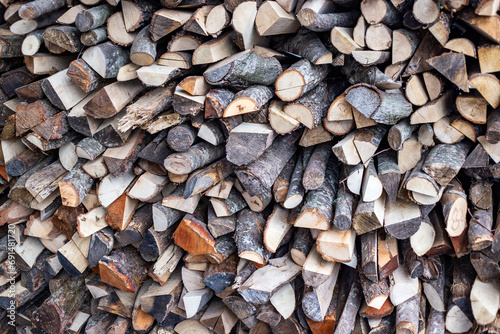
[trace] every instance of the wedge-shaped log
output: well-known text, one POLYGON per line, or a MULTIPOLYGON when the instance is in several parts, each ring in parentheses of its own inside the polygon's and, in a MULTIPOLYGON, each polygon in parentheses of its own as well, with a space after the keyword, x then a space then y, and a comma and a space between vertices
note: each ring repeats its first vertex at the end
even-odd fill
POLYGON ((101 278, 102 281, 125 292, 136 292, 142 283, 146 279, 147 271, 144 265, 145 263, 136 250, 129 247, 123 247, 115 250, 107 256, 103 257, 99 262, 99 266, 101 278))
POLYGON ((301 267, 297 265, 288 257, 280 258, 280 263, 278 267, 271 265, 264 266, 253 273, 238 290, 239 294, 248 302, 254 305, 258 305, 266 303, 281 287, 294 279, 301 272, 301 267))

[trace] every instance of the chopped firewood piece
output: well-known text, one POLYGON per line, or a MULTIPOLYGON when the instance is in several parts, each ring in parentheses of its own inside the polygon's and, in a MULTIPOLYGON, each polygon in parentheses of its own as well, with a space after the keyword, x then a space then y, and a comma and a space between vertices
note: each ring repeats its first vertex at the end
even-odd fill
POLYGON ((34 325, 41 330, 52 333, 63 333, 67 326, 75 319, 78 310, 82 305, 88 294, 85 290, 85 277, 80 275, 76 277, 70 278, 57 290, 47 299, 43 303, 31 316, 31 319, 34 325))
POLYGON ((444 222, 446 226, 446 230, 451 240, 456 253, 459 257, 468 252, 467 231, 467 222, 466 218, 467 214, 467 203, 466 196, 460 184, 454 179, 449 184, 442 195, 441 202, 443 209, 444 222))
POLYGON ((173 237, 176 244, 193 255, 198 255, 215 253, 215 241, 206 227, 206 224, 194 215, 187 214, 183 219, 175 231, 173 237))
POLYGON ((487 74, 476 73, 469 77, 469 84, 471 88, 476 88, 483 97, 493 108, 497 108, 500 104, 500 80, 493 75, 487 74))
POLYGON ((115 250, 108 255, 103 257, 99 262, 100 275, 103 282, 115 287, 125 292, 136 292, 144 280, 146 279, 147 271, 144 265, 145 263, 134 248, 124 247, 115 250))
POLYGON ((476 48, 474 44, 468 39, 464 38, 456 38, 448 41, 444 46, 445 48, 458 53, 462 53, 470 57, 476 58, 477 56, 476 48))

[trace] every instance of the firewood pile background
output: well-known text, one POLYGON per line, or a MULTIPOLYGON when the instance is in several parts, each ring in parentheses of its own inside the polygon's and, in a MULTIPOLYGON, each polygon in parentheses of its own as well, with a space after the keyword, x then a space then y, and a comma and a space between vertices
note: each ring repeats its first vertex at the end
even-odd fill
POLYGON ((0 333, 58 333, 299 334, 307 333, 434 334, 457 333, 492 334, 500 332, 500 185, 500 31, 499 0, 278 0, 274 1, 210 0, 0 0, 0 130, 0 333))

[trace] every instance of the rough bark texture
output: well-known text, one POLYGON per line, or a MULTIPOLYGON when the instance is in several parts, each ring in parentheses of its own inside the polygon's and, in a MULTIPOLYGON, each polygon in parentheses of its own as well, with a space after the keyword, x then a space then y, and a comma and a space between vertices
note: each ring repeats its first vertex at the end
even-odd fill
POLYGON ((268 85, 273 83, 282 72, 282 68, 279 62, 275 59, 266 59, 252 51, 248 50, 236 54, 231 57, 226 59, 222 62, 208 68, 204 73, 205 80, 211 85, 230 86, 238 88, 245 88, 254 85, 268 85))
POLYGON ((393 125, 403 118, 409 116, 412 111, 411 105, 401 93, 388 93, 379 90, 375 87, 364 84, 359 84, 352 87, 347 91, 346 100, 348 102, 365 116, 379 123, 393 125))
POLYGON ((264 264, 266 261, 264 253, 264 246, 262 242, 262 238, 265 222, 262 216, 247 209, 243 209, 238 215, 235 233, 235 240, 237 245, 239 257, 248 258, 257 263, 264 264))
POLYGON ((298 138, 298 133, 293 133, 276 139, 271 147, 267 150, 256 160, 249 165, 244 167, 236 167, 235 172, 245 188, 251 196, 257 195, 270 188, 287 162, 293 155, 296 149, 294 144, 298 138))
POLYGON ((282 101, 292 101, 302 96, 310 91, 320 83, 328 73, 329 69, 324 65, 315 66, 305 59, 303 59, 294 64, 285 71, 277 78, 275 83, 276 89, 276 94, 282 101), (295 87, 289 88, 290 84, 287 80, 292 80, 295 82, 297 75, 300 79, 294 85, 295 87), (287 78, 291 76, 294 79, 287 78))

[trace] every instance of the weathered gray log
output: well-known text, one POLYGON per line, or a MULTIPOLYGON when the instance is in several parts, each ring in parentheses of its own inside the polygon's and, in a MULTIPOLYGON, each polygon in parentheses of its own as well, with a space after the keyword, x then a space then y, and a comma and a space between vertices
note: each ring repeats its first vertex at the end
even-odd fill
POLYGON ((41 161, 45 156, 40 150, 31 150, 29 149, 19 154, 14 158, 8 161, 5 166, 6 171, 8 175, 13 176, 21 176, 41 161))
POLYGON ((238 255, 240 258, 244 258, 260 264, 266 264, 265 251, 262 238, 265 222, 261 214, 256 213, 248 209, 244 209, 238 214, 236 228, 234 237, 238 248, 238 255))
POLYGON ((371 119, 379 123, 392 125, 396 123, 400 120, 410 115, 412 111, 412 106, 401 93, 389 93, 382 91, 375 87, 365 84, 358 84, 348 88, 346 96, 346 101, 350 104, 366 117, 371 119))
POLYGON ((291 66, 278 77, 275 82, 276 94, 282 101, 292 101, 297 99, 313 89, 325 78, 329 71, 329 67, 326 65, 314 65, 306 59, 302 59, 291 66))
POLYGON ((224 145, 214 146, 206 142, 202 142, 190 147, 187 151, 180 153, 175 153, 170 155, 165 159, 164 164, 165 168, 172 173, 180 175, 188 174, 197 169, 204 166, 213 161, 222 157, 224 153, 224 145))
MULTIPOLYGON (((374 282, 378 282, 378 259, 377 261, 378 253, 378 249, 377 245, 378 237, 377 231, 376 230, 361 235, 361 266, 364 276, 368 279, 374 282)), ((368 302, 371 300, 367 300, 368 302)))
POLYGON ((348 80, 351 84, 365 83, 366 84, 373 85, 380 89, 397 89, 401 87, 401 82, 396 81, 391 77, 385 74, 379 70, 377 66, 372 66, 366 67, 357 62, 354 58, 350 57, 345 57, 344 66, 341 67, 341 71, 347 76, 348 80))
POLYGON ((111 228, 107 227, 95 233, 91 237, 89 254, 88 258, 90 267, 95 267, 99 265, 99 261, 105 256, 109 255, 112 250, 114 245, 114 241, 113 232, 111 228))
POLYGON ((325 174, 325 180, 319 188, 309 191, 305 199, 299 215, 296 220, 294 225, 298 227, 305 227, 323 230, 328 230, 333 216, 333 205, 338 186, 338 171, 334 167, 335 163, 332 159, 328 164, 328 167, 325 174))
POLYGON ((148 25, 143 28, 136 37, 131 47, 130 52, 130 59, 133 63, 137 65, 144 66, 152 65, 155 61, 157 52, 156 49, 156 42, 152 42, 149 31, 150 26, 148 25))
POLYGON ((418 333, 419 316, 420 300, 420 293, 416 295, 398 305, 396 311, 396 331, 400 332, 404 332, 414 334, 418 333))
POLYGON ((434 179, 438 183, 442 186, 446 186, 459 172, 465 160, 470 147, 470 144, 464 141, 452 145, 442 144, 436 145, 429 153, 422 167, 422 170, 434 179))
POLYGON ((356 10, 348 12, 326 13, 318 13, 311 9, 303 9, 299 11, 297 16, 302 26, 303 26, 310 30, 318 32, 329 31, 335 27, 355 27, 356 22, 360 15, 359 11, 356 10))
POLYGON ((196 129, 191 126, 187 124, 181 124, 174 127, 169 130, 166 140, 171 149, 177 152, 183 152, 189 149, 194 142, 196 138, 196 129))
POLYGON ((493 219, 491 213, 485 210, 476 210, 471 218, 469 223, 468 234, 468 239, 470 248, 474 251, 478 251, 483 250, 491 246, 494 238, 493 233, 492 235, 493 219))
POLYGON ((356 278, 352 284, 347 298, 345 304, 344 308, 337 324, 334 334, 347 334, 352 332, 356 320, 356 316, 358 312, 359 308, 361 304, 362 294, 361 284, 360 283, 359 278, 356 278))
POLYGON ((286 199, 289 189, 293 172, 297 162, 297 158, 295 154, 287 163, 278 176, 276 180, 273 185, 273 189, 272 190, 275 201, 283 205, 286 199))
POLYGON ((231 216, 245 208, 247 204, 245 200, 239 192, 233 187, 230 192, 226 199, 212 198, 210 200, 218 217, 224 217, 231 216))
POLYGON ((67 5, 66 0, 53 0, 49 1, 41 0, 37 0, 25 4, 19 8, 19 15, 22 19, 27 20, 34 19, 42 15, 63 7, 67 5))
POLYGON ((197 171, 190 175, 186 182, 184 193, 184 198, 188 198, 193 195, 199 194, 213 186, 214 186, 221 182, 233 172, 234 168, 234 164, 231 163, 224 158, 204 168, 197 171))
POLYGON ((283 109, 285 113, 305 125, 307 128, 312 129, 319 125, 325 116, 329 105, 331 96, 328 92, 326 83, 322 82, 307 93, 294 101, 286 105, 283 109))
POLYGON ((282 72, 282 68, 278 60, 273 57, 269 58, 264 58, 251 50, 248 50, 238 53, 211 66, 203 73, 205 79, 209 84, 219 86, 229 86, 237 88, 245 88, 254 85, 269 85, 273 83, 282 72))
POLYGON ((78 310, 82 305, 88 294, 85 287, 85 279, 83 275, 81 275, 69 279, 55 292, 32 314, 31 320, 35 327, 50 333, 63 333, 67 326, 67 325, 71 323, 76 315, 78 310))
POLYGON ((257 195, 272 187, 272 185, 287 162, 293 155, 296 149, 295 143, 298 139, 298 133, 294 131, 294 133, 282 136, 276 139, 273 143, 262 155, 249 165, 235 168, 235 173, 251 197, 257 195))
POLYGON ((112 14, 113 8, 108 4, 92 7, 84 11, 79 13, 76 17, 75 22, 76 27, 82 32, 86 32, 99 27, 106 23, 107 18, 112 14))
POLYGON ((409 118, 405 118, 390 128, 388 134, 388 141, 391 148, 396 151, 401 150, 403 147, 403 142, 410 138, 412 134, 416 129, 417 125, 410 124, 409 118))
POLYGON ((314 244, 314 240, 313 240, 309 229, 305 228, 297 228, 295 233, 291 251, 290 252, 291 256, 295 263, 300 264, 298 265, 303 265, 310 251, 314 244))
POLYGON ((334 226, 340 230, 346 230, 350 228, 352 224, 352 219, 354 208, 355 201, 356 201, 354 196, 345 185, 346 184, 341 184, 337 192, 335 202, 335 211, 333 221, 334 226))
POLYGON ((312 154, 306 167, 303 175, 302 182, 304 189, 308 191, 313 190, 318 188, 324 183, 325 179, 325 175, 329 158, 332 152, 331 149, 331 144, 327 143, 324 143, 317 146, 312 154))
POLYGON ((94 179, 80 168, 74 168, 71 172, 66 175, 63 179, 59 181, 59 189, 61 194, 61 198, 63 205, 71 207, 77 207, 83 200, 92 186, 94 179))
POLYGON ((312 63, 316 65, 331 63, 333 59, 332 53, 326 49, 325 45, 321 41, 315 33, 310 30, 303 28, 301 28, 297 34, 291 37, 282 44, 276 48, 279 51, 284 51, 293 53, 301 56, 308 60, 312 63))
POLYGON ((81 34, 80 39, 82 44, 86 46, 93 46, 98 44, 107 40, 108 38, 106 27, 100 27, 81 34))
POLYGON ((243 122, 229 133, 226 144, 227 159, 238 166, 247 165, 252 162, 265 152, 266 149, 270 147, 276 136, 276 134, 268 124, 249 123, 243 122))
POLYGON ((313 147, 309 147, 302 150, 299 156, 290 180, 290 184, 288 190, 285 201, 283 202, 283 206, 288 209, 292 209, 298 206, 302 202, 305 191, 302 183, 303 175, 311 155, 313 151, 313 147))

